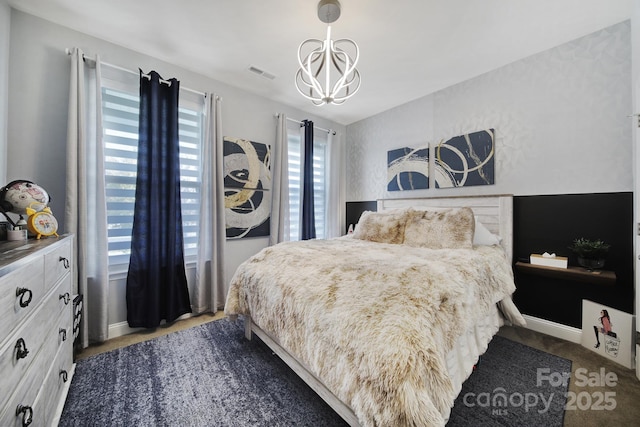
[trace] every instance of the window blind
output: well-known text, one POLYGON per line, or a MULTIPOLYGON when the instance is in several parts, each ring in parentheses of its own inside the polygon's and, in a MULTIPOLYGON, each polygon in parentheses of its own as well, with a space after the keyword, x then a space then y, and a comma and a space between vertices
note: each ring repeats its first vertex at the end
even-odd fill
MULTIPOLYGON (((288 166, 290 221, 290 240, 299 240, 300 236, 301 192, 302 184, 301 179, 302 173, 301 152, 303 144, 298 125, 288 127, 288 166)), ((326 238, 326 227, 327 179, 326 173, 327 169, 327 135, 323 132, 318 132, 314 137, 313 175, 314 179, 314 210, 315 216, 316 238, 321 239, 326 238)))

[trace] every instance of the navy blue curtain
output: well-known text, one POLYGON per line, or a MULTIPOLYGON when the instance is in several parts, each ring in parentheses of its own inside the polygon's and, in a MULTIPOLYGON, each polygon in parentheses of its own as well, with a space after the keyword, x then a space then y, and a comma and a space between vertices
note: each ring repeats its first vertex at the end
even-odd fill
POLYGON ((178 103, 179 81, 172 79, 166 82, 153 70, 147 77, 140 70, 140 108, 137 174, 130 260, 126 291, 128 324, 132 327, 157 327, 163 319, 170 322, 191 310, 184 265, 184 256, 180 188, 178 121, 178 103))
POLYGON ((314 204, 313 160, 313 147, 314 133, 313 122, 308 120, 303 120, 304 132, 304 154, 303 177, 302 204, 301 233, 300 240, 316 239, 314 204))

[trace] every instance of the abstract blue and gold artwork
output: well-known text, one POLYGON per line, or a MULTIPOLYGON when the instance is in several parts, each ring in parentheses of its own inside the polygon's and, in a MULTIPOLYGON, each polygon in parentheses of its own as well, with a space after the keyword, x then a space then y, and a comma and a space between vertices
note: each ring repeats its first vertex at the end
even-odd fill
POLYGON ((387 172, 387 191, 395 191, 425 189, 429 188, 429 151, 428 147, 415 149, 406 147, 388 151, 387 172))
POLYGON ((268 145, 238 138, 224 137, 223 142, 224 167, 225 206, 226 237, 232 239, 267 236, 270 232, 270 222, 271 198, 268 192, 271 188, 270 155, 270 149, 268 145))
POLYGON ((434 179, 436 188, 465 187, 483 185, 490 185, 495 183, 495 129, 488 129, 454 137, 435 145, 434 155, 435 159, 434 179))

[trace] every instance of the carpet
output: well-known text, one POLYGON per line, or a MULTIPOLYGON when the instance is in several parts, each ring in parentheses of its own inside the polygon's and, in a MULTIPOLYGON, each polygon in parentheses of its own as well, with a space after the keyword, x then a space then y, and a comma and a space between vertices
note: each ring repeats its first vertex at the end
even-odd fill
POLYGON ((447 427, 488 426, 531 426, 562 427, 564 419, 564 411, 572 366, 571 361, 495 335, 490 343, 487 351, 483 354, 471 375, 463 384, 462 390, 455 402, 447 427))
MULTIPOLYGON (((168 426, 344 426, 345 422, 257 338, 251 341, 244 339, 243 323, 218 320, 78 361, 59 426, 168 426)), ((549 373, 571 371, 571 362, 499 337, 494 337, 486 354, 482 357, 478 367, 467 381, 453 410, 448 426, 517 426, 562 425, 564 404, 555 394, 563 394, 556 386, 550 390, 536 386, 536 368, 550 368, 549 373), (550 410, 542 412, 527 405, 519 405, 518 392, 524 399, 534 392, 548 399, 549 392, 555 393, 550 410), (498 387, 505 388, 507 405, 493 407, 491 402, 500 391, 498 387)), ((554 381, 543 381, 546 385, 554 381)))

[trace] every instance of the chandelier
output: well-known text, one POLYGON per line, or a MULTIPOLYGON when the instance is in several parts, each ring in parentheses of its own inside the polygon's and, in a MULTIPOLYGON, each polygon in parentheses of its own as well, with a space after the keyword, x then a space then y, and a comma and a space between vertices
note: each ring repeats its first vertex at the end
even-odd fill
MULTIPOLYGON (((298 62, 300 67, 297 72, 295 81, 297 90, 315 105, 334 104, 338 105, 343 103, 357 92, 360 86, 360 72, 355 68, 359 58, 359 48, 353 40, 345 39, 331 40, 331 25, 327 28, 326 40, 308 39, 302 42, 298 49, 298 62)), ((336 0, 321 0, 318 5, 318 16, 321 21, 328 24, 335 22, 340 17, 340 3, 336 0)))

